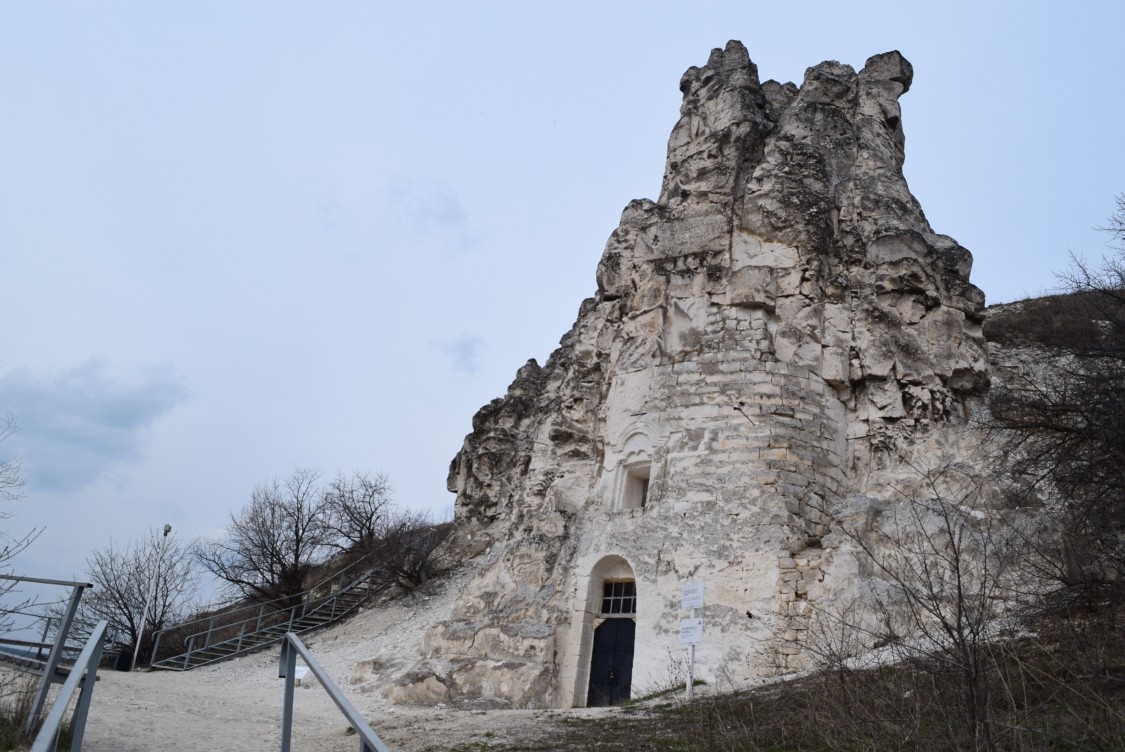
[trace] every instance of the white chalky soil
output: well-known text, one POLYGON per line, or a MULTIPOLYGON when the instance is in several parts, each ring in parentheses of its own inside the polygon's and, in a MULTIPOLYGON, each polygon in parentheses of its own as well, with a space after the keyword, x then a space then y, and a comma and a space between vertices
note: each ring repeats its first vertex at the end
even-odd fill
MULTIPOLYGON (((252 655, 187 672, 145 671, 126 673, 102 670, 94 694, 83 745, 90 752, 138 752, 156 749, 253 752, 279 749, 284 680, 277 678, 279 648, 274 647, 252 655)), ((382 691, 392 678, 413 666, 418 659, 425 629, 449 614, 452 600, 465 584, 467 573, 462 572, 418 595, 360 613, 344 623, 312 635, 305 640, 314 656, 392 750, 440 750, 475 741, 534 740, 552 734, 550 718, 564 711, 461 711, 450 708, 424 708, 397 706, 386 700, 382 691), (377 672, 352 677, 359 662, 373 659, 386 666, 377 672)), ((348 723, 310 673, 295 695, 293 750, 356 750, 357 738, 346 733, 348 723)), ((565 711, 583 714, 603 712, 599 710, 565 711)))

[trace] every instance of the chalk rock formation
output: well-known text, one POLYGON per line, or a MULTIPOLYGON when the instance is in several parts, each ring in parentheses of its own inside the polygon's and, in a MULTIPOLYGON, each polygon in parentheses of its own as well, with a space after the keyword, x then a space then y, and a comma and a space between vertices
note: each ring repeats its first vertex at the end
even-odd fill
POLYGON ((449 475, 462 549, 476 555, 477 574, 459 600, 453 618, 428 634, 426 660, 390 692, 398 701, 474 703, 516 707, 583 705, 588 698, 593 629, 602 622, 604 583, 634 581, 637 593, 632 688, 656 685, 680 654, 681 584, 702 581, 706 591, 698 670, 704 677, 761 675, 768 661, 800 669, 810 605, 854 584, 855 565, 833 555, 837 543, 824 512, 855 498, 877 498, 909 466, 928 466, 955 444, 970 405, 988 389, 990 371, 981 330, 984 295, 968 281, 972 256, 951 238, 934 233, 903 178, 904 140, 899 99, 911 86, 912 67, 897 51, 873 56, 859 73, 847 65, 827 61, 807 70, 803 85, 762 82, 742 43, 733 41, 682 76, 682 112, 670 138, 660 199, 630 202, 597 267, 597 296, 582 302, 576 323, 544 366, 529 360, 504 396, 480 410, 449 475))

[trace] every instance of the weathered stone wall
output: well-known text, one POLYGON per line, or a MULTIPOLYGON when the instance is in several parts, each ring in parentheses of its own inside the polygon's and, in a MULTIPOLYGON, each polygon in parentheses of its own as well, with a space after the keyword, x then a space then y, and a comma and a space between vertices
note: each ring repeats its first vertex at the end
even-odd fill
POLYGON ((458 547, 476 557, 477 575, 458 601, 454 618, 430 632, 426 660, 391 693, 396 699, 529 707, 584 704, 600 583, 608 576, 635 576, 639 596, 633 691, 665 681, 682 651, 678 645, 681 583, 700 580, 706 585, 705 640, 696 658, 701 676, 739 680, 803 666, 803 643, 812 604, 855 587, 856 560, 841 554, 825 513, 863 495, 887 497, 889 484, 956 453, 970 404, 988 389, 989 371, 981 328, 984 295, 968 281, 971 256, 952 239, 933 233, 901 174, 904 141, 898 99, 911 86, 912 68, 896 51, 871 58, 861 72, 832 61, 808 69, 803 85, 761 83, 743 45, 733 41, 683 76, 681 116, 671 135, 660 201, 630 202, 599 263, 597 296, 582 303, 577 322, 545 365, 525 364, 505 396, 482 409, 450 471, 450 490, 457 493, 458 547), (642 507, 638 482, 649 484, 642 507))

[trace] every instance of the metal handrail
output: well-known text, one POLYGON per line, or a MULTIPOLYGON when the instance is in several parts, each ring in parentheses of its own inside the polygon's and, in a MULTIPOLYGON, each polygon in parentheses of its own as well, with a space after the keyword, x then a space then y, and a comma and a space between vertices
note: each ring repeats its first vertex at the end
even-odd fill
POLYGON ((360 741, 359 748, 360 752, 391 752, 363 717, 347 699, 341 691, 311 654, 308 649, 296 634, 288 631, 282 644, 279 659, 279 678, 285 678, 281 739, 281 752, 290 752, 296 672, 296 660, 298 653, 309 669, 329 695, 355 731, 360 741))
MULTIPOLYGON (((63 653, 67 648, 66 643, 75 618, 81 597, 85 589, 93 587, 92 583, 2 574, 0 579, 56 586, 70 587, 71 591, 68 600, 68 604, 60 621, 58 632, 42 667, 42 674, 38 688, 33 699, 25 727, 25 736, 29 738, 46 702, 52 681, 57 681, 56 675, 63 653)), ((100 643, 98 651, 100 657, 100 643)))
POLYGON ((88 582, 82 582, 40 578, 0 574, 0 579, 4 579, 25 582, 72 587, 77 586, 81 586, 85 588, 93 588, 92 584, 88 582))
POLYGON ((108 624, 106 620, 101 620, 95 627, 57 696, 31 748, 31 752, 46 752, 57 747, 57 739, 66 711, 75 692, 81 683, 81 691, 75 708, 71 727, 72 731, 71 752, 80 752, 89 708, 96 679, 97 670, 108 624))
MULTIPOLYGON (((375 579, 379 569, 370 559, 391 545, 392 541, 385 541, 365 555, 306 590, 292 597, 303 599, 291 606, 266 613, 266 606, 281 599, 259 604, 255 615, 252 610, 255 604, 173 626, 156 632, 149 665, 153 668, 178 669, 181 662, 184 670, 226 659, 238 654, 258 649, 278 640, 285 631, 306 632, 334 621, 357 606, 358 602, 348 604, 338 613, 337 608, 343 596, 354 593, 362 586, 368 586, 368 592, 359 602, 387 587, 395 581, 389 572, 380 580, 375 579), (160 644, 165 633, 177 630, 186 645, 186 651, 160 658, 160 644), (368 564, 363 575, 349 582, 347 573, 368 564), (206 629, 184 635, 182 629, 207 622, 206 629), (236 615, 249 611, 253 614, 246 618, 226 621, 236 615), (317 594, 330 584, 336 585, 325 595, 317 594), (251 640, 251 646, 244 648, 244 640, 251 640), (294 624, 303 621, 299 629, 293 630, 294 624), (193 663, 202 654, 204 660, 193 663), (260 635, 269 635, 267 639, 260 639, 260 635)), ((431 540, 438 529, 430 526, 425 541, 431 540)))
MULTIPOLYGON (((369 570, 364 576, 342 585, 330 594, 320 599, 297 604, 284 611, 272 612, 271 617, 281 616, 280 620, 263 624, 264 615, 261 611, 255 616, 187 636, 186 651, 182 654, 152 661, 150 666, 169 668, 175 667, 170 662, 173 658, 179 661, 181 657, 185 670, 228 658, 247 650, 260 648, 271 642, 282 639, 284 632, 292 631, 294 622, 314 616, 318 622, 298 631, 304 632, 335 620, 356 607, 365 597, 338 611, 339 599, 354 593, 363 586, 371 583, 375 570, 369 570), (192 664, 193 658, 206 651, 233 645, 234 650, 214 655, 209 659, 192 664), (265 633, 274 633, 275 638, 258 642, 244 649, 243 641, 265 633), (229 636, 212 642, 212 631, 226 632, 229 636), (203 636, 202 644, 197 646, 197 638, 203 636)), ((152 652, 155 657, 159 652, 159 636, 152 652)))
MULTIPOLYGON (((41 659, 42 649, 53 647, 55 643, 44 642, 51 623, 56 617, 47 616, 38 611, 27 611, 16 609, 0 609, 0 613, 5 614, 34 617, 33 623, 42 620, 46 622, 43 633, 43 641, 37 642, 23 641, 0 636, 0 645, 10 645, 16 647, 33 647, 39 649, 41 659)), ((76 588, 79 595, 85 588, 93 588, 93 584, 88 582, 62 580, 5 574, 0 574, 0 579, 7 580, 76 588)), ((25 605, 34 605, 40 607, 55 605, 72 601, 71 597, 48 603, 33 601, 25 605)), ((67 635, 62 635, 63 643, 67 635)))
MULTIPOLYGON (((216 614, 180 623, 157 631, 153 633, 154 643, 153 656, 155 657, 160 638, 164 633, 175 630, 180 630, 191 626, 206 623, 210 624, 208 629, 193 633, 186 637, 197 637, 212 630, 215 620, 222 615, 228 617, 244 611, 257 611, 258 616, 235 621, 223 626, 231 626, 259 619, 267 606, 294 598, 299 596, 303 600, 323 587, 340 578, 344 574, 372 557, 387 545, 383 544, 350 564, 305 590, 292 596, 284 596, 269 600, 252 604, 216 614)), ((291 609, 292 605, 274 610, 278 613, 291 609)))

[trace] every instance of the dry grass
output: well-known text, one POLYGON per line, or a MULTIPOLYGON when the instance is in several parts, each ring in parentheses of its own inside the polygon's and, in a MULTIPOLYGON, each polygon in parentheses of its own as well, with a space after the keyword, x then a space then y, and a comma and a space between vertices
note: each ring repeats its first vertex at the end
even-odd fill
MULTIPOLYGON (((30 746, 23 736, 23 731, 32 707, 38 686, 37 678, 21 674, 5 674, 0 677, 0 750, 17 750, 26 749, 30 746)), ((68 725, 64 725, 60 732, 56 748, 61 750, 70 749, 71 737, 68 725)), ((50 709, 48 704, 43 713, 50 709)))
MULTIPOLYGON (((509 745, 484 739, 456 749, 461 752, 556 750, 694 752, 779 752, 783 750, 955 750, 972 748, 964 721, 960 678, 920 659, 912 662, 866 670, 834 670, 753 691, 707 696, 690 703, 667 701, 622 706, 615 714, 597 718, 563 718, 559 731, 545 735, 541 745, 509 745)), ((1046 750, 1125 750, 1125 640, 1118 610, 1041 618, 1034 634, 996 645, 989 680, 992 689, 989 713, 995 732, 994 749, 1027 752, 1046 750)))
POLYGON ((984 333, 987 340, 1006 346, 1017 347, 1042 347, 1064 349, 1074 346, 1076 342, 1096 342, 1103 334, 1098 325, 1098 310, 1090 293, 1076 292, 1030 299, 994 307, 984 325, 984 333))

